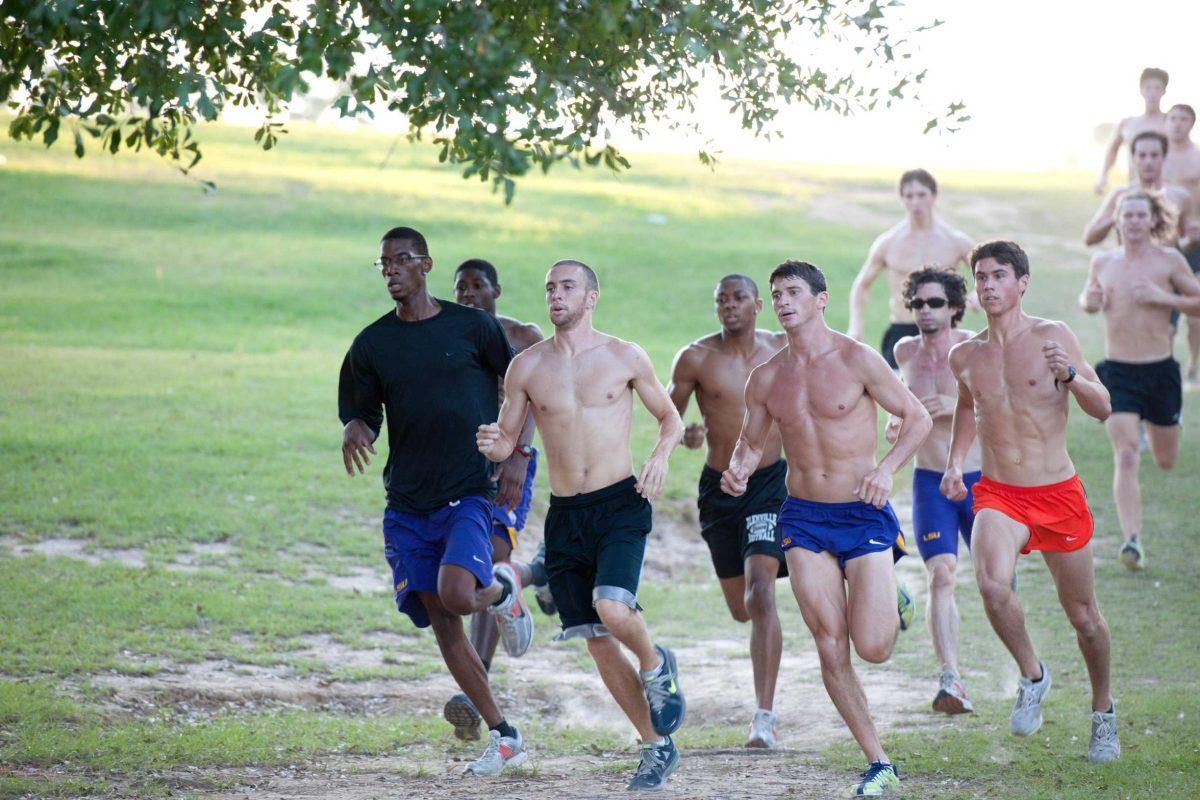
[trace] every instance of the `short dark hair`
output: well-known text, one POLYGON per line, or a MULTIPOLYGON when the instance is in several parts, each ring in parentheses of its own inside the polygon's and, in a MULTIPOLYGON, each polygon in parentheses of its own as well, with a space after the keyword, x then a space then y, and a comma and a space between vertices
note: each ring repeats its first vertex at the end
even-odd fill
POLYGON ((1179 110, 1184 112, 1190 116, 1194 123, 1197 118, 1196 111, 1191 105, 1180 103, 1181 104, 1176 104, 1170 108, 1168 112, 1179 110))
POLYGON ((589 266, 582 262, 574 259, 563 259, 555 262, 552 268, 562 265, 569 265, 578 267, 584 271, 587 283, 588 289, 592 291, 599 291, 599 284, 597 275, 589 266))
POLYGON ((773 285, 776 280, 787 278, 798 278, 802 280, 809 286, 811 293, 815 296, 822 292, 827 291, 826 279, 822 271, 817 267, 810 263, 793 259, 788 259, 776 267, 772 272, 768 282, 773 285))
POLYGON ((950 321, 954 328, 963 318, 965 312, 967 288, 966 282, 961 275, 936 266, 927 266, 910 274, 904 285, 903 290, 906 306, 914 299, 920 286, 929 283, 938 283, 943 287, 949 305, 957 310, 950 321))
POLYGON ((406 240, 412 243, 418 253, 424 255, 428 255, 429 253, 425 237, 418 231, 410 227, 393 227, 382 236, 381 241, 392 240, 406 240))
POLYGON ((720 279, 717 286, 729 281, 741 281, 747 284, 751 289, 755 297, 759 297, 759 290, 755 281, 748 276, 736 273, 727 275, 720 279))
POLYGON ((1168 140, 1165 135, 1157 131, 1152 131, 1148 130, 1137 134, 1132 140, 1130 146, 1130 154, 1136 153, 1136 147, 1139 141, 1150 139, 1157 141, 1161 145, 1162 153, 1165 157, 1168 151, 1168 140))
POLYGON ((1139 79, 1139 86, 1147 80, 1155 79, 1161 81, 1165 87, 1169 81, 1169 77, 1168 72, 1160 68, 1152 67, 1147 67, 1142 72, 1139 79))
POLYGON ((473 258, 463 262, 455 269, 455 275, 464 270, 473 270, 482 273, 494 287, 499 286, 498 274, 496 268, 488 260, 477 258, 473 258))
POLYGON ((909 170, 903 173, 900 179, 898 189, 902 195, 904 186, 911 182, 915 181, 927 187, 935 196, 938 192, 938 185, 931 173, 924 169, 919 168, 909 170))
POLYGON ((977 245, 972 251, 970 257, 970 264, 973 272, 978 262, 986 258, 991 258, 998 262, 1012 267, 1017 278, 1030 274, 1028 255, 1013 241, 995 240, 977 245))

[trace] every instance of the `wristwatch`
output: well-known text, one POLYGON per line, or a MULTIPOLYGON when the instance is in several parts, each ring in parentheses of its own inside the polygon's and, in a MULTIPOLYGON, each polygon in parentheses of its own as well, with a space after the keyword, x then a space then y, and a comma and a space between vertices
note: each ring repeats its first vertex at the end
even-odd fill
POLYGON ((1076 369, 1072 365, 1068 365, 1068 378, 1060 382, 1065 385, 1071 383, 1075 378, 1077 374, 1076 369))
POLYGON ((514 447, 514 452, 521 455, 528 459, 532 459, 533 455, 533 450, 531 446, 519 444, 514 447))

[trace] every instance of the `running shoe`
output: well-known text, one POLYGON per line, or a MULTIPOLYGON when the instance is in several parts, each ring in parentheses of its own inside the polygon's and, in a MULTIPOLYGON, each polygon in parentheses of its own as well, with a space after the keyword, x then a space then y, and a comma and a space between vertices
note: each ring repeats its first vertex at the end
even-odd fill
POLYGON ((939 677, 940 688, 932 704, 934 710, 951 715, 973 712, 973 707, 966 694, 965 688, 957 675, 949 671, 943 671, 939 677))
POLYGON ((663 744, 645 743, 641 746, 640 759, 637 769, 627 785, 629 790, 654 790, 661 789, 667 780, 678 768, 680 757, 679 752, 672 739, 668 735, 663 744))
POLYGON ((1051 688, 1051 679, 1044 663, 1040 664, 1043 678, 1039 681, 1034 682, 1022 676, 1019 680, 1018 695, 1010 716, 1010 728, 1013 735, 1030 736, 1037 732, 1041 727, 1043 720, 1041 704, 1051 688))
POLYGON ((454 726, 454 734, 456 738, 465 741, 471 741, 480 739, 480 726, 482 722, 482 717, 468 697, 464 694, 455 694, 445 705, 443 713, 444 718, 454 726))
POLYGON ((649 677, 643 674, 642 679, 654 729, 661 736, 668 736, 676 731, 682 724, 686 711, 686 702, 679 685, 676 659, 670 649, 655 645, 655 650, 659 653, 661 660, 660 667, 649 677))
POLYGON ((523 738, 514 726, 516 737, 504 737, 496 730, 489 731, 488 743, 482 757, 469 763, 465 770, 466 774, 478 776, 494 776, 499 774, 507 767, 516 767, 522 765, 527 759, 523 738))
POLYGON ((1144 568, 1145 562, 1144 552, 1139 539, 1134 539, 1125 542, 1119 552, 1119 561, 1131 571, 1139 571, 1144 568))
MULTIPOLYGON (((557 614, 557 608, 548 584, 548 579, 539 584, 536 579, 532 583, 535 594, 535 599, 541 611, 548 616, 553 616, 557 614)), ((540 545, 534 558, 530 565, 536 575, 545 575, 545 559, 546 551, 544 540, 540 545)))
POLYGON ((897 584, 897 604, 900 622, 900 630, 905 631, 909 628, 913 621, 915 614, 916 607, 914 599, 907 588, 903 583, 898 581, 897 584))
POLYGON ((777 745, 777 735, 775 725, 778 716, 774 711, 757 710, 751 720, 749 737, 745 746, 749 748, 758 748, 775 749, 777 745))
POLYGON ((491 606, 489 610, 495 618, 500 630, 501 640, 508 655, 514 657, 519 657, 525 654, 529 648, 533 637, 533 623, 532 616, 525 604, 521 594, 522 588, 520 580, 513 568, 507 563, 495 564, 494 573, 497 580, 505 582, 510 590, 509 595, 501 604, 491 606))
POLYGON ((878 761, 870 763, 867 770, 862 773, 862 779, 851 787, 851 797, 873 797, 882 796, 890 790, 898 788, 900 784, 900 780, 897 768, 893 764, 878 761))
POLYGON ((1117 760, 1120 756, 1120 746, 1116 724, 1114 703, 1109 712, 1093 712, 1091 716, 1092 724, 1092 731, 1088 751, 1088 760, 1093 763, 1101 763, 1117 760))

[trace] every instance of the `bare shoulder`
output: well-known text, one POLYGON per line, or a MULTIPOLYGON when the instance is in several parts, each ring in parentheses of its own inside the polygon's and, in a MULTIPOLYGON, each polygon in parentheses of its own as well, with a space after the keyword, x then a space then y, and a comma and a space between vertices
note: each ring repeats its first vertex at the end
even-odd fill
POLYGON ((834 353, 839 360, 855 372, 860 374, 865 371, 872 371, 881 365, 890 373, 891 369, 884 358, 873 347, 837 331, 831 331, 834 338, 834 353))
POLYGON ((624 340, 617 337, 605 334, 600 334, 604 340, 598 345, 598 349, 602 349, 613 357, 620 363, 627 366, 636 373, 645 368, 653 369, 652 363, 644 348, 636 343, 624 340))
POLYGON ((720 334, 710 334, 685 345, 677 352, 674 362, 675 371, 697 369, 701 367, 707 354, 716 350, 716 341, 720 334))
POLYGON ((898 234, 906 223, 902 220, 878 235, 873 242, 871 248, 871 252, 877 252, 887 247, 898 234))
POLYGON ((1167 247, 1160 245, 1156 245, 1157 249, 1162 258, 1169 262, 1173 268, 1181 266, 1191 271, 1191 268, 1185 256, 1176 247, 1167 247))
POLYGON ((760 330, 755 332, 760 342, 771 347, 778 352, 787 346, 788 342, 786 333, 778 331, 760 330))
POLYGON ((893 349, 893 356, 898 364, 905 363, 915 355, 919 348, 920 344, 920 336, 906 336, 896 342, 893 349))
POLYGON ((511 362, 507 375, 509 380, 524 380, 536 372, 545 362, 548 356, 553 354, 553 340, 542 340, 518 352, 511 362))
POLYGON ((1030 331, 1032 335, 1039 337, 1075 337, 1073 330, 1063 321, 1034 317, 1030 331))
POLYGON ((789 355, 786 347, 773 355, 764 362, 756 366, 750 371, 747 381, 747 387, 761 387, 770 384, 783 362, 789 355))
POLYGON ((541 328, 535 323, 525 323, 508 316, 496 315, 501 324, 514 349, 523 350, 544 339, 541 328))
POLYGON ((987 333, 986 329, 963 340, 950 349, 948 356, 948 362, 952 371, 956 374, 960 374, 981 351, 987 341, 987 333))

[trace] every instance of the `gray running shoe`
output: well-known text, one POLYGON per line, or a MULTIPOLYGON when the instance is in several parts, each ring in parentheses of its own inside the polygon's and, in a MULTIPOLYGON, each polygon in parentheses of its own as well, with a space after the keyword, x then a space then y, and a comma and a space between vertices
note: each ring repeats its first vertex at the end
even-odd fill
POLYGON ((1041 727, 1043 720, 1041 704, 1051 688, 1051 680, 1047 668, 1041 663, 1042 679, 1036 683, 1022 676, 1019 680, 1018 695, 1010 716, 1010 728, 1013 735, 1030 736, 1037 732, 1041 727))
POLYGON ((667 778, 675 772, 679 765, 680 755, 672 739, 668 735, 665 744, 659 745, 646 743, 641 746, 640 761, 634 775, 626 786, 631 790, 657 790, 663 788, 667 778))
POLYGON ((445 705, 443 714, 445 719, 453 725, 456 738, 465 741, 480 740, 480 726, 482 722, 482 717, 468 697, 464 694, 456 694, 445 705))
POLYGON ((480 776, 494 776, 499 774, 507 767, 516 767, 522 765, 528 759, 522 738, 518 730, 516 737, 502 737, 498 731, 491 730, 489 734, 488 742, 484 754, 478 759, 469 763, 465 770, 465 774, 480 776))
POLYGON ((754 713, 750 727, 749 737, 745 746, 749 748, 756 748, 775 749, 777 745, 777 735, 775 727, 778 715, 772 711, 759 710, 754 713))
POLYGON ((509 564, 501 563, 495 566, 494 571, 497 580, 507 583, 510 589, 510 595, 502 604, 490 606, 489 610, 495 618, 500 630, 501 640, 508 656, 519 657, 525 654, 529 648, 533 638, 533 618, 523 600, 521 582, 515 571, 509 564))
POLYGON ((1088 760, 1093 763, 1100 763, 1114 761, 1120 757, 1120 746, 1116 724, 1114 704, 1110 712, 1093 712, 1091 716, 1092 730, 1088 751, 1088 760))
POLYGON ((951 715, 973 712, 973 707, 968 698, 960 678, 952 672, 945 671, 940 674, 939 682, 940 686, 939 691, 932 704, 934 710, 951 715))

